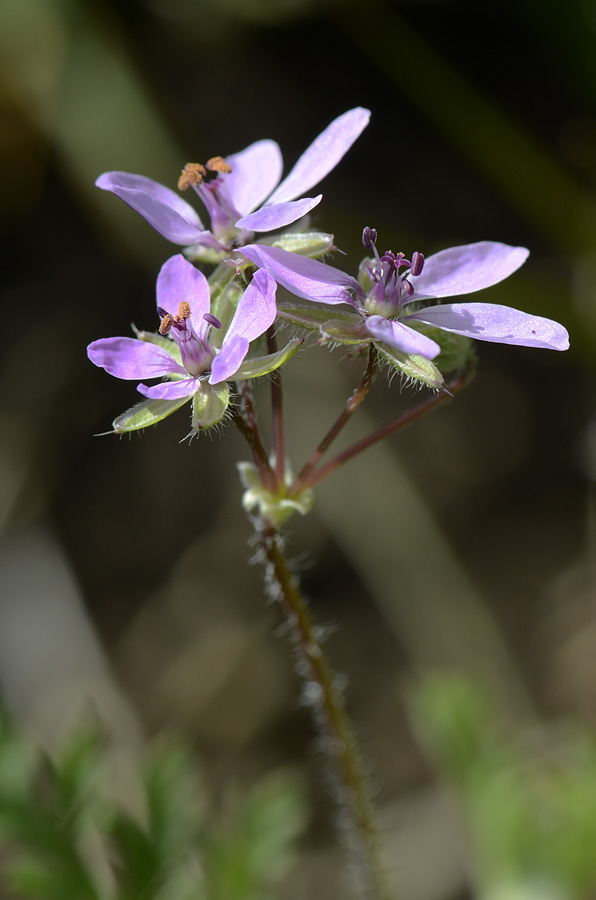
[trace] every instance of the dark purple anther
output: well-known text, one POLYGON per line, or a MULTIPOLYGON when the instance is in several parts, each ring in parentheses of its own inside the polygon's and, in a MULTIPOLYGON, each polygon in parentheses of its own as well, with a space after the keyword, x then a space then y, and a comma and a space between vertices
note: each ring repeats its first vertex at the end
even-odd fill
POLYGON ((408 296, 412 296, 414 292, 414 287, 405 277, 402 281, 402 286, 408 296))
POLYGON ((373 248, 376 243, 377 239, 377 233, 376 229, 368 226, 363 228, 362 238, 362 242, 364 247, 369 250, 373 248))
POLYGON ((416 250, 412 255, 411 268, 410 274, 414 276, 420 275, 423 269, 425 259, 423 254, 416 250))
POLYGON ((210 313, 205 313, 203 317, 205 321, 214 327, 220 329, 222 325, 219 319, 214 315, 210 313))

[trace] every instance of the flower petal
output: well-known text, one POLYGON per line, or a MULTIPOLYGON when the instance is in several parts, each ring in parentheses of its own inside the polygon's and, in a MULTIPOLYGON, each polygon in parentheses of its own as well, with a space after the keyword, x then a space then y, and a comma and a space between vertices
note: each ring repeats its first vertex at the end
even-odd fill
POLYGON ((361 295, 362 291, 357 280, 338 269, 315 260, 277 248, 265 245, 253 244, 242 248, 240 252, 257 265, 269 271, 278 283, 300 297, 325 303, 330 305, 345 302, 354 305, 354 301, 349 291, 350 288, 361 295))
POLYGON ((177 363, 167 351, 157 345, 128 337, 113 337, 92 342, 87 349, 89 359, 96 365, 105 369, 109 374, 122 379, 132 380, 158 377, 174 374, 187 374, 185 369, 177 363))
POLYGON ((191 311, 197 330, 201 327, 203 315, 210 311, 210 294, 209 285, 203 273, 185 259, 182 254, 177 254, 166 261, 159 272, 156 289, 157 301, 157 306, 161 307, 174 316, 178 314, 181 301, 190 304, 191 311))
POLYGON ((419 310, 409 318, 418 320, 450 332, 481 340, 522 346, 560 350, 566 350, 569 346, 569 338, 567 330, 556 321, 532 315, 501 305, 482 303, 442 304, 441 305, 419 310))
POLYGON ((416 354, 421 355, 428 359, 434 359, 440 352, 440 347, 436 342, 402 323, 373 314, 366 319, 366 329, 372 337, 389 345, 407 354, 416 354))
POLYGON ((116 171, 102 174, 95 183, 99 188, 114 193, 146 219, 152 227, 169 240, 179 244, 202 243, 206 240, 214 241, 210 233, 206 231, 196 211, 172 190, 145 176, 116 171))
POLYGON ((236 226, 249 229, 256 232, 267 232, 286 226, 300 219, 321 202, 323 194, 319 195, 313 198, 305 198, 301 200, 275 204, 271 206, 266 206, 236 221, 236 226))
POLYGON ((242 216, 247 214, 261 205, 280 181, 283 165, 281 152, 277 143, 271 140, 262 140, 251 145, 241 152, 226 157, 226 161, 232 167, 232 172, 226 176, 222 190, 226 193, 236 211, 242 216))
POLYGON ((367 125, 370 117, 370 110, 358 107, 347 112, 335 119, 315 140, 301 156, 291 171, 267 201, 267 205, 294 199, 301 196, 322 180, 339 162, 367 125))
POLYGON ((239 335, 245 337, 249 342, 264 333, 274 321, 276 316, 276 293, 277 285, 273 276, 267 270, 258 270, 239 301, 237 308, 223 343, 224 347, 229 340, 239 335))
POLYGON ((240 335, 236 335, 230 341, 226 340, 219 354, 213 359, 211 374, 209 378, 209 384, 214 385, 224 382, 236 373, 247 354, 249 347, 249 341, 240 335))
POLYGON ((412 300, 455 296, 469 293, 489 287, 505 279, 519 268, 527 258, 530 252, 525 248, 511 246, 496 242, 484 241, 476 243, 449 248, 435 254, 426 259, 422 273, 417 276, 407 276, 415 290, 412 300))
POLYGON ((162 382, 153 386, 149 386, 141 383, 137 386, 137 390, 143 395, 149 398, 156 399, 176 400, 191 396, 198 388, 201 382, 199 378, 186 378, 186 379, 162 382))

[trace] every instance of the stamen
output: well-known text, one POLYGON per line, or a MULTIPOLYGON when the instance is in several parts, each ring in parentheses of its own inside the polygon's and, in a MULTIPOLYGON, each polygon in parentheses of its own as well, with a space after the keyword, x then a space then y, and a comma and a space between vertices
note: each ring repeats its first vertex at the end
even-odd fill
POLYGON ((404 278, 401 283, 405 291, 408 296, 412 296, 415 290, 413 285, 408 280, 404 278))
POLYGON ((212 172, 218 172, 224 174, 230 174, 232 171, 232 167, 226 162, 224 158, 219 155, 208 160, 205 167, 212 172))
POLYGON ((367 226, 365 226, 363 230, 362 237, 362 241, 363 245, 367 250, 371 250, 376 243, 377 239, 377 229, 367 226))
POLYGON ((163 316, 162 320, 159 327, 159 333, 164 336, 167 335, 175 323, 174 317, 170 314, 164 311, 160 312, 160 309, 158 309, 158 313, 163 316))
POLYGON ((222 327, 222 323, 220 321, 216 316, 211 313, 206 313, 203 315, 203 319, 215 328, 219 329, 222 327))
POLYGON ((207 173, 206 167, 198 163, 187 163, 183 169, 178 182, 178 186, 179 190, 185 191, 192 185, 198 186, 203 180, 207 173))
POLYGON ((179 319, 185 320, 191 317, 191 308, 189 303, 185 301, 181 301, 179 307, 179 319))
POLYGON ((410 274, 414 276, 420 275, 423 269, 425 258, 423 254, 416 250, 412 255, 411 268, 410 274))

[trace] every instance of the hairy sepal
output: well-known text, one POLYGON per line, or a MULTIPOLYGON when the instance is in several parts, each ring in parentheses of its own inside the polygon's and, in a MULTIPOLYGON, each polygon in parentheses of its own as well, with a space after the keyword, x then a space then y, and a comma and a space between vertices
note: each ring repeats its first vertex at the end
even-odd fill
POLYGON ((113 423, 114 432, 120 434, 140 430, 156 424, 188 402, 189 397, 175 400, 151 399, 140 402, 116 418, 113 423))
POLYGON ((199 387, 192 396, 192 427, 194 431, 202 431, 221 422, 225 415, 229 404, 230 396, 230 388, 227 383, 212 385, 205 381, 201 383, 199 387))
POLYGON ((309 232, 305 233, 289 232, 278 236, 274 240, 270 241, 271 246, 312 258, 318 258, 327 255, 335 250, 334 239, 333 235, 321 232, 309 232))
POLYGON ((438 391, 444 380, 440 370, 432 361, 418 354, 406 354, 382 342, 376 342, 377 349, 383 361, 387 363, 396 371, 407 380, 417 382, 438 391))
POLYGON ((297 351, 302 342, 299 338, 294 338, 281 350, 265 356, 252 358, 244 361, 234 376, 234 380, 247 380, 262 376, 274 371, 289 360, 297 351))

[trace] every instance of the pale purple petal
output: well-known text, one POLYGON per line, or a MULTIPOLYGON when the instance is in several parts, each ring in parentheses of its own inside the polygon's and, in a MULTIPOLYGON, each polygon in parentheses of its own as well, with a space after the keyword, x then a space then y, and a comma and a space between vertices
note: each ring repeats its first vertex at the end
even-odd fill
POLYGON ((531 315, 506 306, 483 303, 464 303, 440 305, 419 310, 409 318, 421 321, 441 329, 475 339, 530 347, 564 350, 569 348, 569 336, 565 328, 553 320, 531 315))
POLYGON ((251 145, 241 152, 225 157, 233 171, 226 176, 223 189, 240 216, 246 215, 261 205, 280 181, 283 165, 281 153, 278 144, 271 140, 262 140, 251 145))
POLYGON ((203 274, 179 253, 166 261, 160 271, 157 281, 157 306, 161 307, 174 316, 178 314, 181 301, 189 303, 194 321, 199 329, 204 314, 210 311, 210 292, 207 280, 203 274))
POLYGON ((266 245, 252 244, 242 248, 241 253, 260 267, 268 270, 279 284, 285 287, 297 296, 331 305, 344 302, 354 304, 349 288, 362 295, 362 290, 355 279, 340 270, 313 259, 266 245))
POLYGON ((96 365, 105 369, 109 374, 122 379, 131 380, 160 377, 166 375, 187 373, 185 369, 177 363, 167 351, 155 344, 128 337, 114 337, 94 341, 87 348, 88 357, 96 365))
POLYGON ((526 248, 511 246, 496 242, 485 241, 446 249, 435 254, 426 259, 422 273, 417 276, 407 276, 415 290, 412 300, 448 297, 474 292, 494 285, 506 278, 518 269, 527 259, 529 252, 526 248))
POLYGON ((143 395, 152 399, 162 399, 173 400, 191 396, 198 388, 200 384, 200 378, 187 378, 182 380, 162 382, 156 385, 150 386, 143 384, 137 385, 137 390, 143 395))
POLYGON ((206 231, 196 211, 172 190, 147 177, 123 172, 108 172, 101 175, 94 184, 100 188, 114 193, 141 215, 161 234, 170 241, 183 245, 213 241, 210 233, 206 231))
POLYGON ((219 354, 213 359, 211 374, 209 378, 209 383, 213 385, 218 384, 227 380, 237 372, 247 353, 249 348, 249 341, 241 335, 237 335, 230 340, 226 340, 219 354))
POLYGON ((434 359, 440 352, 440 346, 434 341, 411 328, 397 321, 387 319, 377 315, 371 315, 366 320, 366 329, 372 337, 389 345, 407 354, 419 354, 428 359, 434 359))
POLYGON ((230 341, 239 335, 245 338, 250 342, 265 332, 274 321, 276 316, 276 294, 277 284, 274 277, 266 270, 261 269, 255 273, 251 282, 240 299, 233 319, 225 337, 222 349, 230 341))
POLYGON ((370 111, 362 108, 355 108, 335 119, 315 140, 301 156, 291 171, 267 201, 267 205, 294 199, 304 194, 321 181, 339 162, 367 125, 370 117, 370 111))
POLYGON ((256 232, 267 232, 291 224, 304 216, 320 203, 323 195, 321 194, 313 198, 305 198, 301 200, 279 203, 272 206, 265 206, 253 213, 236 221, 236 227, 249 229, 256 232))

